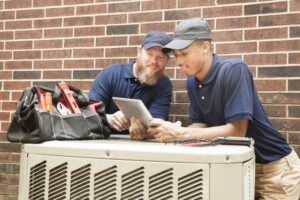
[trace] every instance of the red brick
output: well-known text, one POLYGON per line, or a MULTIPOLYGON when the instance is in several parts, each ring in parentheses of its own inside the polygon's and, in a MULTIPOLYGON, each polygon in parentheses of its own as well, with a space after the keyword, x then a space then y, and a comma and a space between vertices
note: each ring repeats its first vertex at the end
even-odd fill
POLYGON ((137 22, 141 22, 162 21, 162 12, 144 12, 142 13, 134 13, 130 14, 129 12, 128 17, 128 21, 131 23, 137 22))
POLYGON ((241 5, 239 6, 233 6, 219 7, 215 7, 203 8, 203 17, 206 18, 220 17, 229 16, 241 16, 243 11, 243 7, 241 5))
POLYGON ((140 9, 140 2, 128 2, 128 3, 123 2, 121 3, 114 3, 108 4, 108 12, 112 13, 113 12, 118 12, 116 13, 125 12, 139 11, 140 9))
POLYGON ((73 86, 81 89, 86 92, 90 89, 92 82, 90 81, 69 81, 68 83, 73 86))
POLYGON ((291 13, 287 14, 275 15, 263 16, 259 16, 259 26, 268 26, 285 25, 296 24, 300 24, 300 13, 291 13))
POLYGON ((72 55, 72 50, 68 49, 64 49, 66 50, 47 50, 43 51, 43 58, 46 59, 62 58, 70 58, 72 55))
POLYGON ((110 15, 96 16, 95 19, 95 24, 98 25, 116 24, 122 24, 127 22, 127 15, 125 14, 117 14, 115 15, 110 15))
POLYGON ((100 4, 98 5, 81 6, 78 6, 76 10, 76 15, 81 15, 98 14, 102 14, 107 12, 107 8, 105 7, 108 7, 104 4, 100 4))
POLYGON ((261 29, 245 30, 245 39, 248 40, 254 40, 267 39, 284 38, 288 37, 288 28, 272 28, 267 29, 261 29))
POLYGON ((266 112, 269 117, 286 117, 287 115, 287 111, 286 106, 272 105, 263 105, 264 108, 266 112))
POLYGON ((93 23, 93 17, 74 17, 72 18, 64 18, 64 26, 81 26, 92 25, 93 23))
POLYGON ((178 92, 176 91, 174 95, 174 102, 179 103, 188 103, 190 102, 189 99, 188 95, 186 91, 178 92))
POLYGON ((288 54, 289 56, 289 64, 300 64, 300 53, 290 53, 288 54))
POLYGON ((61 70, 57 71, 43 71, 43 79, 54 79, 54 80, 58 79, 62 80, 67 79, 71 79, 72 77, 72 73, 69 69, 68 71, 61 70))
POLYGON ((200 10, 202 9, 190 9, 188 10, 177 10, 165 11, 164 19, 165 21, 172 20, 184 20, 188 18, 196 17, 201 16, 202 11, 200 10))
POLYGON ((55 27, 62 27, 62 19, 58 18, 60 19, 49 19, 35 20, 34 23, 34 28, 40 28, 55 27))
POLYGON ((5 25, 5 29, 31 29, 32 27, 33 22, 30 20, 21 20, 23 21, 17 20, 19 21, 6 21, 5 25))
POLYGON ((295 131, 300 130, 300 119, 287 119, 273 118, 271 121, 277 129, 277 130, 282 131, 295 131))
POLYGON ((14 51, 13 58, 16 59, 41 59, 41 51, 16 51, 15 53, 14 51))
POLYGON ((189 111, 189 105, 185 103, 179 103, 181 104, 175 103, 177 104, 172 103, 171 106, 170 111, 170 115, 188 115, 189 111))
POLYGON ((12 40, 14 36, 13 32, 11 31, 3 31, 1 32, 0 33, 0 40, 12 40))
POLYGON ((9 121, 10 119, 9 120, 10 113, 8 112, 0 112, 0 121, 9 121))
POLYGON ((245 55, 244 57, 244 61, 245 60, 247 64, 252 65, 263 65, 280 64, 287 64, 287 58, 286 54, 253 54, 249 55, 245 55))
POLYGON ((13 163, 19 163, 20 161, 20 154, 15 154, 8 152, 1 152, 0 155, 0 162, 13 163))
POLYGON ((24 31, 16 31, 15 34, 15 39, 41 39, 43 34, 43 31, 41 30, 28 30, 24 31))
POLYGON ((0 42, 0 50, 3 50, 4 48, 4 42, 0 42))
MULTIPOLYGON (((0 173, 0 177, 1 181, 2 184, 11 185, 18 185, 18 183, 19 175, 13 174, 8 174, 0 173)), ((2 200, 3 198, 0 197, 2 200)), ((8 198, 7 198, 8 200, 10 199, 8 198)))
POLYGON ((73 52, 73 57, 76 58, 94 58, 103 57, 104 55, 104 50, 101 48, 95 48, 91 49, 74 49, 73 52))
POLYGON ((290 51, 295 51, 300 50, 300 40, 287 40, 285 41, 279 41, 273 42, 275 41, 270 41, 260 42, 259 49, 259 51, 264 52, 285 51, 283 52, 290 51))
POLYGON ((11 60, 12 58, 12 52, 8 51, 0 51, 0 60, 11 60))
POLYGON ((7 1, 3 2, 5 3, 5 9, 9 9, 22 8, 31 8, 32 6, 32 0, 21 0, 23 1, 17 0, 9 0, 11 1, 7 1))
MULTIPOLYGON (((294 145, 292 144, 296 145, 299 145, 300 143, 300 132, 289 132, 289 144, 294 145)), ((299 147, 298 155, 300 158, 300 145, 299 147)))
POLYGON ((137 36, 129 36, 129 43, 130 47, 132 45, 137 45, 141 46, 143 39, 145 35, 141 36, 141 35, 137 36))
POLYGON ((5 69, 31 69, 32 67, 32 61, 6 61, 5 64, 5 69))
POLYGON ((10 42, 6 42, 5 47, 8 50, 25 49, 32 49, 33 47, 33 42, 31 41, 12 41, 10 42))
POLYGON ((105 27, 86 27, 84 28, 75 28, 75 37, 80 36, 101 36, 105 34, 105 27))
POLYGON ((267 3, 254 4, 246 5, 244 7, 244 14, 247 15, 253 15, 264 14, 271 13, 286 12, 287 10, 287 2, 274 2, 276 3, 271 2, 267 2, 267 3))
POLYGON ((76 39, 66 39, 64 42, 64 47, 90 47, 94 46, 94 39, 92 38, 80 38, 76 39))
POLYGON ((95 67, 98 68, 103 68, 110 65, 118 63, 127 63, 128 61, 128 60, 124 58, 125 59, 115 58, 116 59, 112 58, 113 59, 109 58, 106 58, 102 59, 96 59, 96 62, 95 67))
POLYGON ((62 61, 58 60, 43 60, 39 61, 34 61, 33 68, 36 69, 58 69, 62 68, 62 61))
POLYGON ((157 1, 142 1, 142 11, 154 10, 169 9, 176 8, 176 0, 162 0, 164 1, 159 0, 157 1))
POLYGON ((163 22, 159 23, 152 23, 142 24, 140 30, 141 28, 141 33, 148 33, 150 31, 155 30, 159 30, 167 32, 173 32, 175 28, 175 22, 163 22))
POLYGON ((96 46, 123 46, 127 45, 127 37, 125 36, 118 36, 116 37, 107 37, 97 38, 96 41, 96 46))
MULTIPOLYGON (((25 88, 30 86, 31 84, 31 82, 29 81, 19 81, 13 80, 15 81, 5 81, 3 84, 3 88, 6 90, 23 90, 25 88)), ((4 105, 2 105, 2 109, 5 108, 4 105)), ((3 101, 2 103, 4 103, 3 101)))
POLYGON ((188 7, 199 7, 208 6, 212 6, 216 4, 214 0, 205 0, 207 1, 199 0, 194 0, 190 1, 184 0, 178 0, 178 6, 179 8, 188 7))
POLYGON ((12 71, 0 71, 0 79, 3 80, 11 80, 12 78, 12 71))
POLYGON ((186 80, 173 80, 172 83, 174 91, 186 91, 186 80))
POLYGON ((43 49, 58 48, 62 48, 63 42, 63 40, 59 39, 57 40, 38 40, 34 41, 34 48, 37 49, 43 49))
POLYGON ((122 34, 120 35, 137 34, 139 31, 139 26, 137 24, 133 24, 127 25, 127 24, 125 25, 119 25, 107 26, 106 30, 106 34, 109 35, 117 35, 122 34))
POLYGON ((105 51, 105 56, 108 57, 132 57, 137 55, 137 48, 133 47, 125 47, 120 50, 120 48, 106 48, 105 51))
POLYGON ((256 17, 237 17, 235 18, 217 19, 216 25, 217 29, 226 29, 243 28, 247 28, 256 27, 256 17))
POLYGON ((242 39, 242 31, 218 31, 216 32, 212 32, 212 37, 213 41, 241 41, 242 39))
POLYGON ((44 10, 42 9, 32 9, 28 10, 17 10, 16 13, 16 18, 19 19, 34 18, 43 18, 44 16, 44 10))
POLYGON ((167 68, 166 68, 164 72, 164 74, 170 78, 170 79, 174 79, 175 77, 175 69, 167 68))
POLYGON ((64 28, 60 29, 48 29, 44 30, 44 37, 47 38, 51 38, 68 37, 73 37, 73 29, 71 28, 64 28))
POLYGON ((284 80, 255 80, 255 84, 256 84, 258 90, 261 91, 285 91, 286 89, 286 81, 284 80))
POLYGON ((56 7, 54 8, 50 8, 46 9, 46 17, 50 17, 67 16, 73 16, 75 13, 75 8, 73 7, 64 7, 58 8, 60 7, 56 7))
POLYGON ((290 8, 289 6, 290 10, 291 11, 300 11, 300 2, 295 0, 293 1, 288 2, 290 3, 290 8))
MULTIPOLYGON (((1 127, 1 131, 7 132, 8 129, 10 125, 10 122, 2 122, 1 127)), ((14 108, 13 110, 15 110, 14 108)), ((0 187, 1 189, 1 185, 0 187)), ((16 193, 15 192, 15 194, 16 194, 16 193)))
POLYGON ((276 93, 266 93, 260 92, 259 95, 261 102, 265 104, 300 104, 300 93, 282 93, 284 92, 276 93))
POLYGON ((256 0, 217 0, 217 3, 220 4, 228 4, 241 3, 252 2, 256 2, 256 0))
MULTIPOLYGON (((11 111, 15 111, 17 106, 17 102, 11 102, 3 101, 2 104, 2 108, 1 108, 2 110, 11 111)), ((23 91, 24 88, 30 86, 28 85, 29 86, 25 85, 24 85, 24 87, 23 86, 19 86, 19 88, 18 89, 23 91)), ((9 85, 11 89, 12 87, 14 91, 15 90, 18 88, 14 88, 13 87, 13 83, 11 82, 10 81, 9 85)), ((17 99, 19 100, 20 99, 20 95, 17 99)))
POLYGON ((33 0, 33 7, 43 7, 54 6, 58 6, 62 5, 61 2, 63 1, 59 0, 33 0))
POLYGON ((244 42, 242 43, 238 43, 220 44, 216 44, 216 52, 223 54, 241 53, 256 52, 257 50, 257 46, 256 42, 244 42))
POLYGON ((94 60, 65 60, 64 63, 64 68, 74 69, 77 68, 75 69, 82 68, 93 68, 94 66, 94 60))
POLYGON ((15 12, 13 11, 0 11, 0 19, 2 20, 15 19, 15 12))
POLYGON ((63 5, 66 5, 77 4, 75 5, 79 4, 92 3, 95 1, 93 0, 63 0, 63 5))
POLYGON ((0 100, 10 100, 9 97, 10 97, 10 93, 8 92, 0 92, 0 100))

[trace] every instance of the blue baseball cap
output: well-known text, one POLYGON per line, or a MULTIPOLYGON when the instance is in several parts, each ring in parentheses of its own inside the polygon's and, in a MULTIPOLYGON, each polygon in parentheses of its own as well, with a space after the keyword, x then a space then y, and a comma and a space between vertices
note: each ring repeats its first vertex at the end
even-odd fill
MULTIPOLYGON (((165 33, 161 31, 150 31, 144 38, 143 40, 142 47, 147 50, 148 49, 152 47, 153 47, 157 46, 162 48, 166 45, 171 42, 171 38, 165 33)), ((167 53, 167 50, 166 52, 163 53, 167 53)))

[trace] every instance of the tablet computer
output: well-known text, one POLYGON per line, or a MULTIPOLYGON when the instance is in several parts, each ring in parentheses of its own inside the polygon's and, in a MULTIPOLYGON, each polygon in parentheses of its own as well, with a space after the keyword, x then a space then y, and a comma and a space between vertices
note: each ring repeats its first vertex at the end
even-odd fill
POLYGON ((130 119, 131 117, 135 117, 141 120, 141 121, 146 128, 148 124, 152 117, 150 113, 144 104, 140 99, 133 99, 117 97, 112 97, 113 100, 118 107, 124 114, 126 117, 126 118, 130 119))

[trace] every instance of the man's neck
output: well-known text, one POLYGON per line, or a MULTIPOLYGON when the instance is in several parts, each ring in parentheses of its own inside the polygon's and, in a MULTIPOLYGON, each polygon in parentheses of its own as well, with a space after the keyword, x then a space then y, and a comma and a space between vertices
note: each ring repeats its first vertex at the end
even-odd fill
POLYGON ((213 57, 213 55, 211 54, 207 56, 205 64, 201 71, 198 72, 195 76, 199 81, 203 81, 207 76, 211 67, 212 67, 213 57))

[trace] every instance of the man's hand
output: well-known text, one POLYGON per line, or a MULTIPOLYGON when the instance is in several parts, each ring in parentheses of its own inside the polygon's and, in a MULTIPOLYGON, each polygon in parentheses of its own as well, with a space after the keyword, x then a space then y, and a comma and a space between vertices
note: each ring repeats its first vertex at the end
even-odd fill
POLYGON ((134 117, 133 117, 130 119, 131 125, 129 128, 129 131, 131 139, 138 140, 142 140, 146 139, 151 138, 151 135, 148 134, 146 129, 145 127, 140 120, 134 117))
POLYGON ((106 115, 108 120, 109 126, 114 129, 121 132, 129 128, 130 126, 130 122, 124 115, 121 111, 118 111, 113 114, 108 114, 106 115))
POLYGON ((178 121, 174 123, 157 119, 153 119, 149 124, 148 132, 149 134, 154 136, 158 141, 162 142, 166 142, 170 141, 177 140, 183 137, 183 132, 180 121, 178 121))

